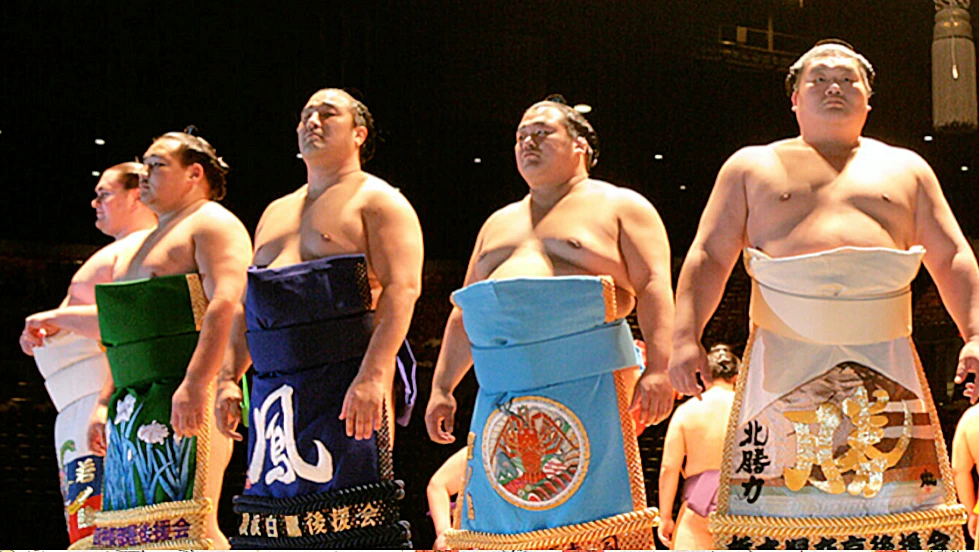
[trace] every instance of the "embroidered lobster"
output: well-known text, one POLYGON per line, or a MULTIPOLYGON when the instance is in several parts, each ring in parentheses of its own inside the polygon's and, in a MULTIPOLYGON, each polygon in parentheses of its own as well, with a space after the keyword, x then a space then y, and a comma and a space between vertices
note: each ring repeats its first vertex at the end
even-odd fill
POLYGON ((555 421, 545 413, 538 411, 531 414, 526 406, 522 406, 515 412, 509 412, 508 420, 502 431, 500 443, 504 454, 510 459, 519 458, 524 472, 522 479, 529 484, 540 481, 546 477, 543 471, 543 458, 559 453, 562 447, 562 441, 566 440, 564 433, 555 421))

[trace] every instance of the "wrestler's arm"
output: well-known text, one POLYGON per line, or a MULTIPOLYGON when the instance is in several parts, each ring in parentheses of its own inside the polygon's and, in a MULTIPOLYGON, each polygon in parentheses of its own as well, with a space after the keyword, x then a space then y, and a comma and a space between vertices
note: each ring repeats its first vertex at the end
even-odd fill
POLYGON ((968 526, 972 537, 975 538, 976 520, 977 515, 974 511, 976 500, 976 490, 972 475, 972 471, 975 465, 974 451, 979 452, 979 448, 972 448, 979 443, 971 441, 979 441, 979 427, 975 427, 979 422, 979 410, 973 407, 966 411, 957 425, 952 445, 951 464, 955 486, 959 500, 966 508, 968 512, 968 526))
POLYGON ((670 422, 664 442, 662 459, 659 474, 658 488, 659 498, 658 507, 661 520, 658 530, 658 537, 667 545, 671 547, 675 525, 672 514, 681 471, 686 454, 683 431, 683 419, 687 410, 681 405, 677 410, 670 422))
POLYGON ((676 290, 676 312, 672 352, 669 363, 670 380, 678 392, 699 397, 701 391, 696 379, 698 371, 706 383, 710 376, 706 361, 706 353, 701 343, 703 330, 721 300, 726 282, 746 242, 747 208, 744 175, 751 162, 753 148, 745 148, 733 155, 721 168, 699 224, 697 233, 682 265, 676 290))
POLYGON ((647 363, 645 369, 637 383, 632 401, 632 408, 640 411, 639 421, 644 425, 656 424, 667 418, 673 410, 675 395, 668 376, 668 362, 672 341, 674 310, 671 276, 671 259, 669 243, 664 225, 654 207, 641 195, 630 190, 619 189, 619 245, 637 300, 637 316, 646 346, 647 363))
MULTIPOLYGON (((965 342, 960 354, 954 383, 962 383, 968 373, 979 374, 979 270, 974 252, 962 232, 941 190, 937 177, 925 161, 916 155, 911 153, 911 165, 918 177, 917 205, 915 214, 916 232, 915 241, 925 247, 924 263, 935 283, 944 304, 965 342)), ((974 405, 979 395, 979 390, 974 390, 970 399, 974 405)))
MULTIPOLYGON (((456 441, 453 432, 456 403, 453 392, 473 363, 470 343, 463 324, 462 310, 454 305, 447 321, 433 375, 432 388, 425 415, 426 426, 430 439, 436 443, 447 444, 456 441)), ((477 273, 477 265, 484 241, 484 236, 495 215, 489 218, 480 231, 467 270, 463 286, 469 285, 482 279, 477 273)))
POLYGON ((251 244, 247 231, 238 219, 215 203, 204 208, 212 208, 211 213, 199 213, 193 236, 196 261, 209 301, 202 320, 200 335, 183 380, 173 395, 171 423, 176 435, 191 437, 197 434, 205 419, 204 410, 212 405, 206 404, 208 386, 216 377, 221 367, 231 329, 235 310, 245 289, 247 268, 251 258, 251 244))
POLYGON ((22 349, 26 354, 33 355, 32 348, 43 345, 43 337, 53 335, 63 329, 96 340, 100 340, 100 335, 94 289, 95 285, 112 282, 113 277, 112 270, 116 259, 119 242, 115 242, 102 248, 85 261, 72 278, 66 298, 58 308, 33 314, 25 319, 25 326, 20 339, 22 349))
POLYGON ((368 261, 381 287, 376 307, 374 329, 359 372, 347 390, 339 418, 346 421, 346 434, 357 439, 368 439, 384 422, 382 411, 385 399, 390 396, 395 374, 397 353, 407 335, 416 301, 420 295, 423 259, 423 245, 421 228, 416 214, 407 199, 394 190, 379 190, 374 192, 362 214, 366 236, 368 261))
POLYGON ((464 447, 452 455, 436 472, 429 481, 426 491, 431 515, 437 539, 435 549, 444 549, 444 543, 439 540, 446 529, 451 528, 451 497, 459 493, 464 483, 467 452, 468 448, 464 447))

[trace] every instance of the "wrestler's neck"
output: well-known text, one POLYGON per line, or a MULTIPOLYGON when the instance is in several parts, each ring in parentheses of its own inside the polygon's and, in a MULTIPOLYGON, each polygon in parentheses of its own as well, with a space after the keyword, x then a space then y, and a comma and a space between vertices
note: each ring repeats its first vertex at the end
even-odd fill
POLYGON ((348 181, 350 177, 361 173, 361 165, 358 155, 353 155, 340 162, 330 163, 319 163, 312 160, 307 161, 307 180, 308 186, 307 193, 309 197, 317 197, 331 187, 348 181))
POLYGON ((588 179, 588 174, 583 170, 577 172, 569 179, 563 179, 553 182, 539 182, 529 183, 529 194, 531 205, 538 208, 548 210, 573 191, 575 187, 588 179))
POLYGON ((830 158, 847 157, 857 150, 861 144, 863 125, 864 119, 851 121, 825 122, 821 121, 804 124, 800 117, 800 137, 803 142, 825 157, 830 158))
POLYGON ((718 378, 712 381, 708 386, 706 391, 717 390, 721 390, 732 391, 734 386, 733 382, 718 378))

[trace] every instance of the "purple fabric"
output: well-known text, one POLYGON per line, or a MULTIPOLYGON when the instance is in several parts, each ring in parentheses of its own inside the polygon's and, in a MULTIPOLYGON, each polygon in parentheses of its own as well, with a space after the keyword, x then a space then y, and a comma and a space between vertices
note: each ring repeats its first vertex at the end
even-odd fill
POLYGON ((719 485, 719 470, 708 470, 686 478, 684 485, 682 499, 687 502, 687 507, 703 517, 707 517, 712 512, 716 509, 717 492, 719 485))

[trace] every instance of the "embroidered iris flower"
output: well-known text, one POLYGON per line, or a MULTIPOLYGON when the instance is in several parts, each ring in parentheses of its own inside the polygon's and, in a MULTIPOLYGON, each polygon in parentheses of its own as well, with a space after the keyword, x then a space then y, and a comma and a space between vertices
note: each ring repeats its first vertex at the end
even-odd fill
POLYGON ((135 395, 127 394, 125 398, 118 401, 116 405, 116 416, 113 423, 117 425, 130 420, 134 410, 136 399, 135 395))
POLYGON ((169 430, 165 425, 161 424, 154 419, 150 424, 144 425, 139 428, 137 432, 137 437, 144 442, 151 444, 162 444, 169 435, 169 430))

